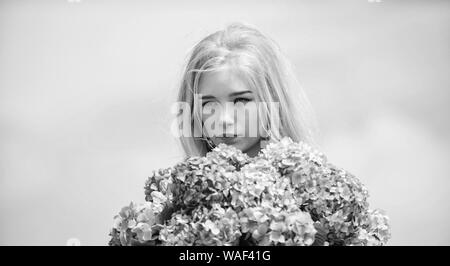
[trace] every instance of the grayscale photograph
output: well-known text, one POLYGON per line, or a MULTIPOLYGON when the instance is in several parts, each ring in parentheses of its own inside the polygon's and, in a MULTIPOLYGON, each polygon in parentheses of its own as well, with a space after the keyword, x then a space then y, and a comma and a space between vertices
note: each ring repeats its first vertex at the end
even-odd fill
POLYGON ((175 262, 206 263, 229 261, 276 262, 283 253, 278 246, 450 246, 450 104, 450 1, 352 0, 336 1, 288 0, 274 1, 148 0, 0 0, 0 246, 106 246, 183 246, 179 249, 148 248, 155 257, 160 250, 175 262), (224 249, 224 246, 241 246, 237 249, 224 249), (212 249, 198 249, 193 246, 208 246, 212 249))

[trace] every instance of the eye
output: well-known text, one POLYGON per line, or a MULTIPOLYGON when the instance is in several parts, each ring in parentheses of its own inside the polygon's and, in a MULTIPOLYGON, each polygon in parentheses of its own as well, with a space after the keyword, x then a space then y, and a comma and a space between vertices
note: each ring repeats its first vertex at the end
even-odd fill
POLYGON ((208 105, 208 107, 215 105, 217 102, 213 101, 207 101, 202 103, 202 107, 206 107, 204 106, 208 105))
POLYGON ((245 98, 237 98, 234 100, 234 104, 236 104, 238 102, 246 103, 251 101, 251 99, 245 98))

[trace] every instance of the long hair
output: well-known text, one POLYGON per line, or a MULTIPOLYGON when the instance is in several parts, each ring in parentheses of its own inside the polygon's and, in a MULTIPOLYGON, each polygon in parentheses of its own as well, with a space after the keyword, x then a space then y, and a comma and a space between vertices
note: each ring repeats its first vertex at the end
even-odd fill
MULTIPOLYGON (((195 132, 202 126, 198 113, 199 107, 195 98, 202 73, 218 70, 226 65, 230 66, 244 77, 262 102, 277 102, 279 106, 278 124, 271 122, 273 118, 270 109, 265 109, 268 123, 267 128, 271 140, 278 140, 282 137, 288 136, 294 141, 303 141, 309 144, 314 145, 313 134, 316 127, 313 112, 306 95, 293 74, 292 67, 281 52, 279 46, 271 39, 263 34, 253 26, 242 23, 231 23, 223 29, 208 35, 195 45, 191 51, 184 69, 178 93, 177 101, 187 103, 191 111, 191 136, 178 136, 186 156, 204 156, 212 147, 212 143, 205 136, 195 137, 195 132), (271 128, 276 124, 278 128, 271 128)), ((176 119, 180 119, 183 114, 179 112, 176 119)))

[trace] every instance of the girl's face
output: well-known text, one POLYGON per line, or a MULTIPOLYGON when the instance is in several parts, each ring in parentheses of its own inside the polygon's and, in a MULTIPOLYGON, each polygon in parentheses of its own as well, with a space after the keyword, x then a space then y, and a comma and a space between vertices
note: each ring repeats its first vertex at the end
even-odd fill
POLYGON ((249 87, 241 77, 228 69, 223 69, 216 71, 203 73, 200 81, 198 90, 202 100, 202 124, 205 135, 209 136, 212 141, 216 146, 221 143, 232 145, 252 157, 256 155, 260 149, 260 135, 259 124, 257 121, 257 109, 248 107, 256 104, 256 95, 253 90, 249 87), (211 126, 211 121, 214 121, 214 126, 211 126))

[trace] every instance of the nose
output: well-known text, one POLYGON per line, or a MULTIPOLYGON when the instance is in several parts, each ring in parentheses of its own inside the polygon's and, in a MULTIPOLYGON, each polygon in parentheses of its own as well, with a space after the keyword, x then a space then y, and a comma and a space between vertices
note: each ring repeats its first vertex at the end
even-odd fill
POLYGON ((235 128, 234 129, 235 123, 235 112, 233 106, 228 106, 230 105, 225 104, 220 113, 219 124, 222 128, 222 136, 231 135, 229 134, 234 134, 235 128))

